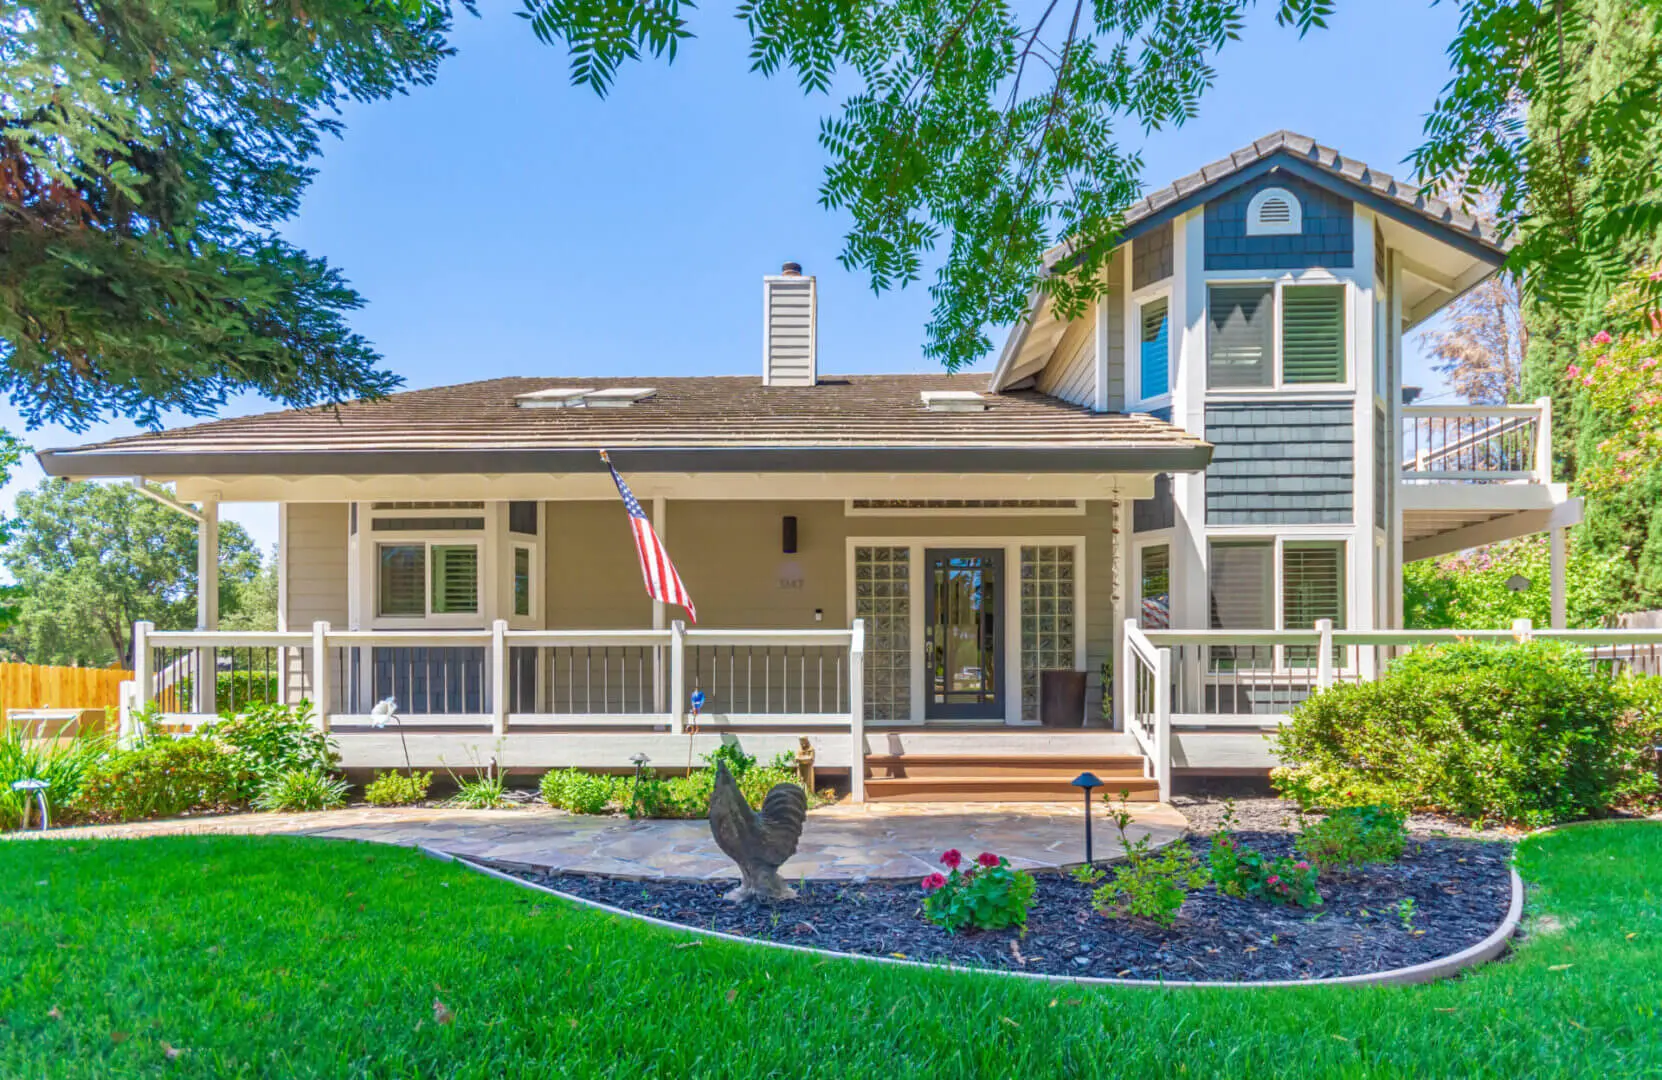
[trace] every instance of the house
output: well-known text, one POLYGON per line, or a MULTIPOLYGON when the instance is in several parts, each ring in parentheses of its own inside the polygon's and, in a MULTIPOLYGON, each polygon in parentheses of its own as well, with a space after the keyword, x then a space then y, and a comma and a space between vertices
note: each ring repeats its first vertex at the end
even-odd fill
POLYGON ((1563 531, 1580 513, 1551 475, 1549 406, 1413 406, 1402 387, 1402 337, 1502 264, 1504 245, 1482 221, 1304 137, 1279 131, 1132 206, 1099 301, 1082 319, 1058 320, 1038 298, 987 374, 834 376, 819 372, 815 280, 793 264, 762 280, 762 371, 743 377, 496 379, 396 394, 383 401, 216 421, 39 455, 52 476, 139 477, 170 485, 213 552, 219 504, 256 500, 280 505, 280 622, 277 634, 217 634, 211 589, 204 589, 199 633, 148 633, 138 661, 139 696, 185 714, 212 712, 210 679, 191 679, 193 702, 167 698, 194 673, 238 664, 272 672, 284 696, 316 702, 350 767, 402 764, 400 738, 369 723, 370 704, 390 695, 401 707, 410 752, 420 764, 625 767, 636 753, 669 765, 730 736, 764 757, 810 737, 822 772, 848 768, 856 797, 1055 794, 1083 762, 1144 796, 1169 791, 1171 773, 1265 769, 1262 730, 1324 679, 1368 676, 1381 658, 1373 644, 1330 637, 1400 627, 1402 563, 1508 537, 1551 532, 1555 620, 1563 617, 1563 531), (606 449, 649 511, 699 608, 696 627, 644 596, 635 551, 600 449, 606 449))

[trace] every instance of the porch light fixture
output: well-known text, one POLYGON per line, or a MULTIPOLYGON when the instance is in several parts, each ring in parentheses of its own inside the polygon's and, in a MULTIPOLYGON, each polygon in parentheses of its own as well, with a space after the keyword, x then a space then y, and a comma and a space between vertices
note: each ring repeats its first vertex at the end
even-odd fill
POLYGON ((796 554, 798 549, 798 524, 796 516, 788 515, 782 518, 782 553, 787 554, 796 554))
POLYGON ((1103 786, 1104 782, 1087 770, 1074 779, 1071 784, 1081 789, 1084 795, 1085 837, 1085 861, 1088 865, 1094 862, 1093 851, 1091 809, 1091 793, 1095 788, 1103 786))
POLYGON ((12 789, 26 796, 20 827, 27 827, 27 795, 33 793, 36 799, 41 819, 40 831, 47 831, 49 827, 48 807, 45 792, 49 785, 48 781, 40 779, 22 779, 12 783, 12 789))

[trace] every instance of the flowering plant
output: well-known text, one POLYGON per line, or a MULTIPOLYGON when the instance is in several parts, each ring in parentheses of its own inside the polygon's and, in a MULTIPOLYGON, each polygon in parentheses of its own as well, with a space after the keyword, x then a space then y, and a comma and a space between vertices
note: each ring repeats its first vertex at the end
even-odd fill
POLYGON ((1024 927, 1035 887, 1033 876, 1011 866, 1007 860, 988 851, 977 856, 975 866, 965 870, 962 853, 954 848, 941 854, 940 861, 950 873, 932 872, 921 881, 925 896, 923 905, 926 918, 950 932, 955 932, 967 926, 979 929, 1001 929, 1013 926, 1024 927))
POLYGON ((1570 386, 1582 390, 1596 410, 1603 430, 1610 432, 1581 465, 1579 480, 1594 493, 1610 493, 1639 482, 1656 469, 1662 450, 1662 313, 1649 308, 1656 284, 1662 277, 1662 266, 1636 268, 1628 282, 1614 293, 1605 315, 1620 331, 1617 335, 1601 329, 1583 344, 1576 362, 1567 366, 1563 375, 1570 386))

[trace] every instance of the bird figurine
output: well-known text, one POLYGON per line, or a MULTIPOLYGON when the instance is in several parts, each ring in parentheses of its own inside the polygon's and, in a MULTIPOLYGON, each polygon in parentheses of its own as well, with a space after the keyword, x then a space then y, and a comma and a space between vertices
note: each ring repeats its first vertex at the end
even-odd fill
POLYGON ((735 903, 750 900, 774 901, 794 899, 796 894, 777 874, 778 867, 794 854, 806 820, 807 798, 802 788, 792 783, 778 783, 768 792, 759 811, 752 811, 738 785, 724 763, 719 761, 709 807, 709 823, 717 844, 739 867, 741 884, 726 894, 726 899, 735 903))

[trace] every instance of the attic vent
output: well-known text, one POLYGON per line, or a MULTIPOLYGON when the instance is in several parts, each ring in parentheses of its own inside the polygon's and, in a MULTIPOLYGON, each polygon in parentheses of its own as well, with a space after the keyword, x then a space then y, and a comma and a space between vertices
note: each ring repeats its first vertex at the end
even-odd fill
POLYGON ((984 411, 988 405, 980 393, 964 390, 930 391, 920 391, 920 397, 924 406, 930 411, 943 412, 973 412, 984 411))
POLYGON ((1262 235, 1296 235, 1302 232, 1301 205, 1297 197, 1286 189, 1273 187, 1261 190, 1252 198, 1247 209, 1246 232, 1247 236, 1262 235))
POLYGON ((655 387, 614 387, 601 389, 582 387, 560 387, 516 395, 515 402, 519 408, 568 408, 572 407, 613 408, 625 407, 655 396, 655 387))

